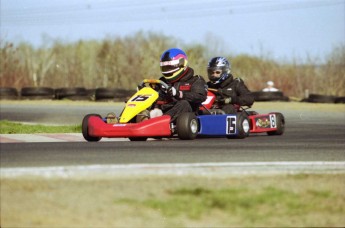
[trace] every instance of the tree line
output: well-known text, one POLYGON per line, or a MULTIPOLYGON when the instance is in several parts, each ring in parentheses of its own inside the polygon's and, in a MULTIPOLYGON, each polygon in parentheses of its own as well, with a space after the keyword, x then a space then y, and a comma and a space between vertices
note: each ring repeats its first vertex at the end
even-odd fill
MULTIPOLYGON (((107 38, 98 41, 94 40, 80 41, 73 43, 66 43, 56 40, 52 45, 38 48, 26 43, 14 44, 1 40, 0 79, 0 87, 14 87, 18 89, 25 87, 50 87, 54 88, 71 87, 100 88, 100 87, 111 88, 133 89, 145 78, 160 78, 159 58, 163 51, 169 48, 178 47, 184 50, 188 56, 190 65, 194 69, 196 74, 202 75, 207 80, 206 66, 209 59, 220 54, 215 50, 205 45, 197 44, 187 45, 174 38, 159 34, 139 32, 131 36, 114 38, 107 38)), ((266 81, 271 80, 275 82, 276 87, 283 91, 285 95, 299 98, 304 97, 306 92, 337 96, 345 96, 345 46, 341 45, 334 48, 332 52, 327 56, 325 63, 321 65, 311 59, 306 63, 301 64, 297 59, 289 62, 278 62, 266 56, 234 55, 229 54, 224 56, 230 60, 232 67, 232 73, 237 77, 241 77, 251 91, 258 91, 265 87, 266 81)))

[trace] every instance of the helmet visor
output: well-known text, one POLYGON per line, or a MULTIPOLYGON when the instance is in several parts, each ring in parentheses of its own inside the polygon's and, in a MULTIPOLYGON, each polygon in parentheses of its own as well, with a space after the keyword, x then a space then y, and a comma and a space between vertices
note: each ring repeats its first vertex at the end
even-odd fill
POLYGON ((222 67, 211 67, 207 69, 208 74, 209 78, 211 76, 220 77, 223 72, 223 71, 222 67))
POLYGON ((170 61, 160 62, 160 66, 162 74, 167 76, 174 75, 172 74, 180 69, 179 63, 179 60, 174 60, 170 61))

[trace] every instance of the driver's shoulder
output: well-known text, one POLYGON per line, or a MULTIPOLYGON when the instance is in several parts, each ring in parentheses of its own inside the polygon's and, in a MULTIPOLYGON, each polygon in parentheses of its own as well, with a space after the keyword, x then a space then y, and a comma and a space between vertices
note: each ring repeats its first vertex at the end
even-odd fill
POLYGON ((235 77, 237 78, 234 78, 234 81, 238 83, 244 83, 243 79, 239 77, 235 77))
POLYGON ((194 81, 202 81, 206 83, 206 81, 202 75, 195 75, 192 77, 194 81))

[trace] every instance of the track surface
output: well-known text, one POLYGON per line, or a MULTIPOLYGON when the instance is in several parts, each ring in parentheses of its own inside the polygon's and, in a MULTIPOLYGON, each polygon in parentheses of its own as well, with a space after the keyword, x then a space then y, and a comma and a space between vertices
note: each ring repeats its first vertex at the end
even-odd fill
MULTIPOLYGON (((71 166, 86 165, 143 164, 178 163, 209 163, 244 162, 278 162, 323 161, 332 162, 345 161, 345 113, 329 113, 325 111, 316 113, 306 112, 286 111, 282 111, 286 118, 286 130, 283 136, 268 136, 264 134, 257 134, 241 140, 220 138, 206 139, 197 139, 193 141, 184 141, 176 139, 168 140, 151 140, 144 142, 132 142, 125 140, 107 140, 93 143, 77 140, 64 140, 70 142, 1 143, 1 168, 28 167, 71 166)), ((12 115, 15 121, 16 116, 26 116, 27 120, 34 119, 36 123, 43 116, 45 121, 49 113, 51 119, 61 119, 61 114, 64 113, 65 119, 74 120, 74 115, 79 121, 84 114, 92 112, 86 110, 91 108, 71 108, 62 110, 57 107, 48 113, 38 109, 27 108, 28 112, 23 108, 16 111, 11 107, 1 108, 1 119, 7 119, 12 115)), ((107 113, 106 108, 93 107, 96 113, 107 113)), ((262 113, 271 110, 262 110, 262 113)))

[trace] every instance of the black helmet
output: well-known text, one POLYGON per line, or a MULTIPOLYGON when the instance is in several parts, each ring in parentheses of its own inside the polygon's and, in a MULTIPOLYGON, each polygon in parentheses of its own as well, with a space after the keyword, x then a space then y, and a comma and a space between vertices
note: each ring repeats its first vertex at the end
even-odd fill
POLYGON ((229 62, 226 58, 222 57, 215 57, 211 59, 210 60, 207 67, 208 77, 210 81, 214 84, 218 84, 222 82, 228 78, 231 71, 231 66, 229 62), (221 75, 219 77, 213 76, 214 71, 221 75))

